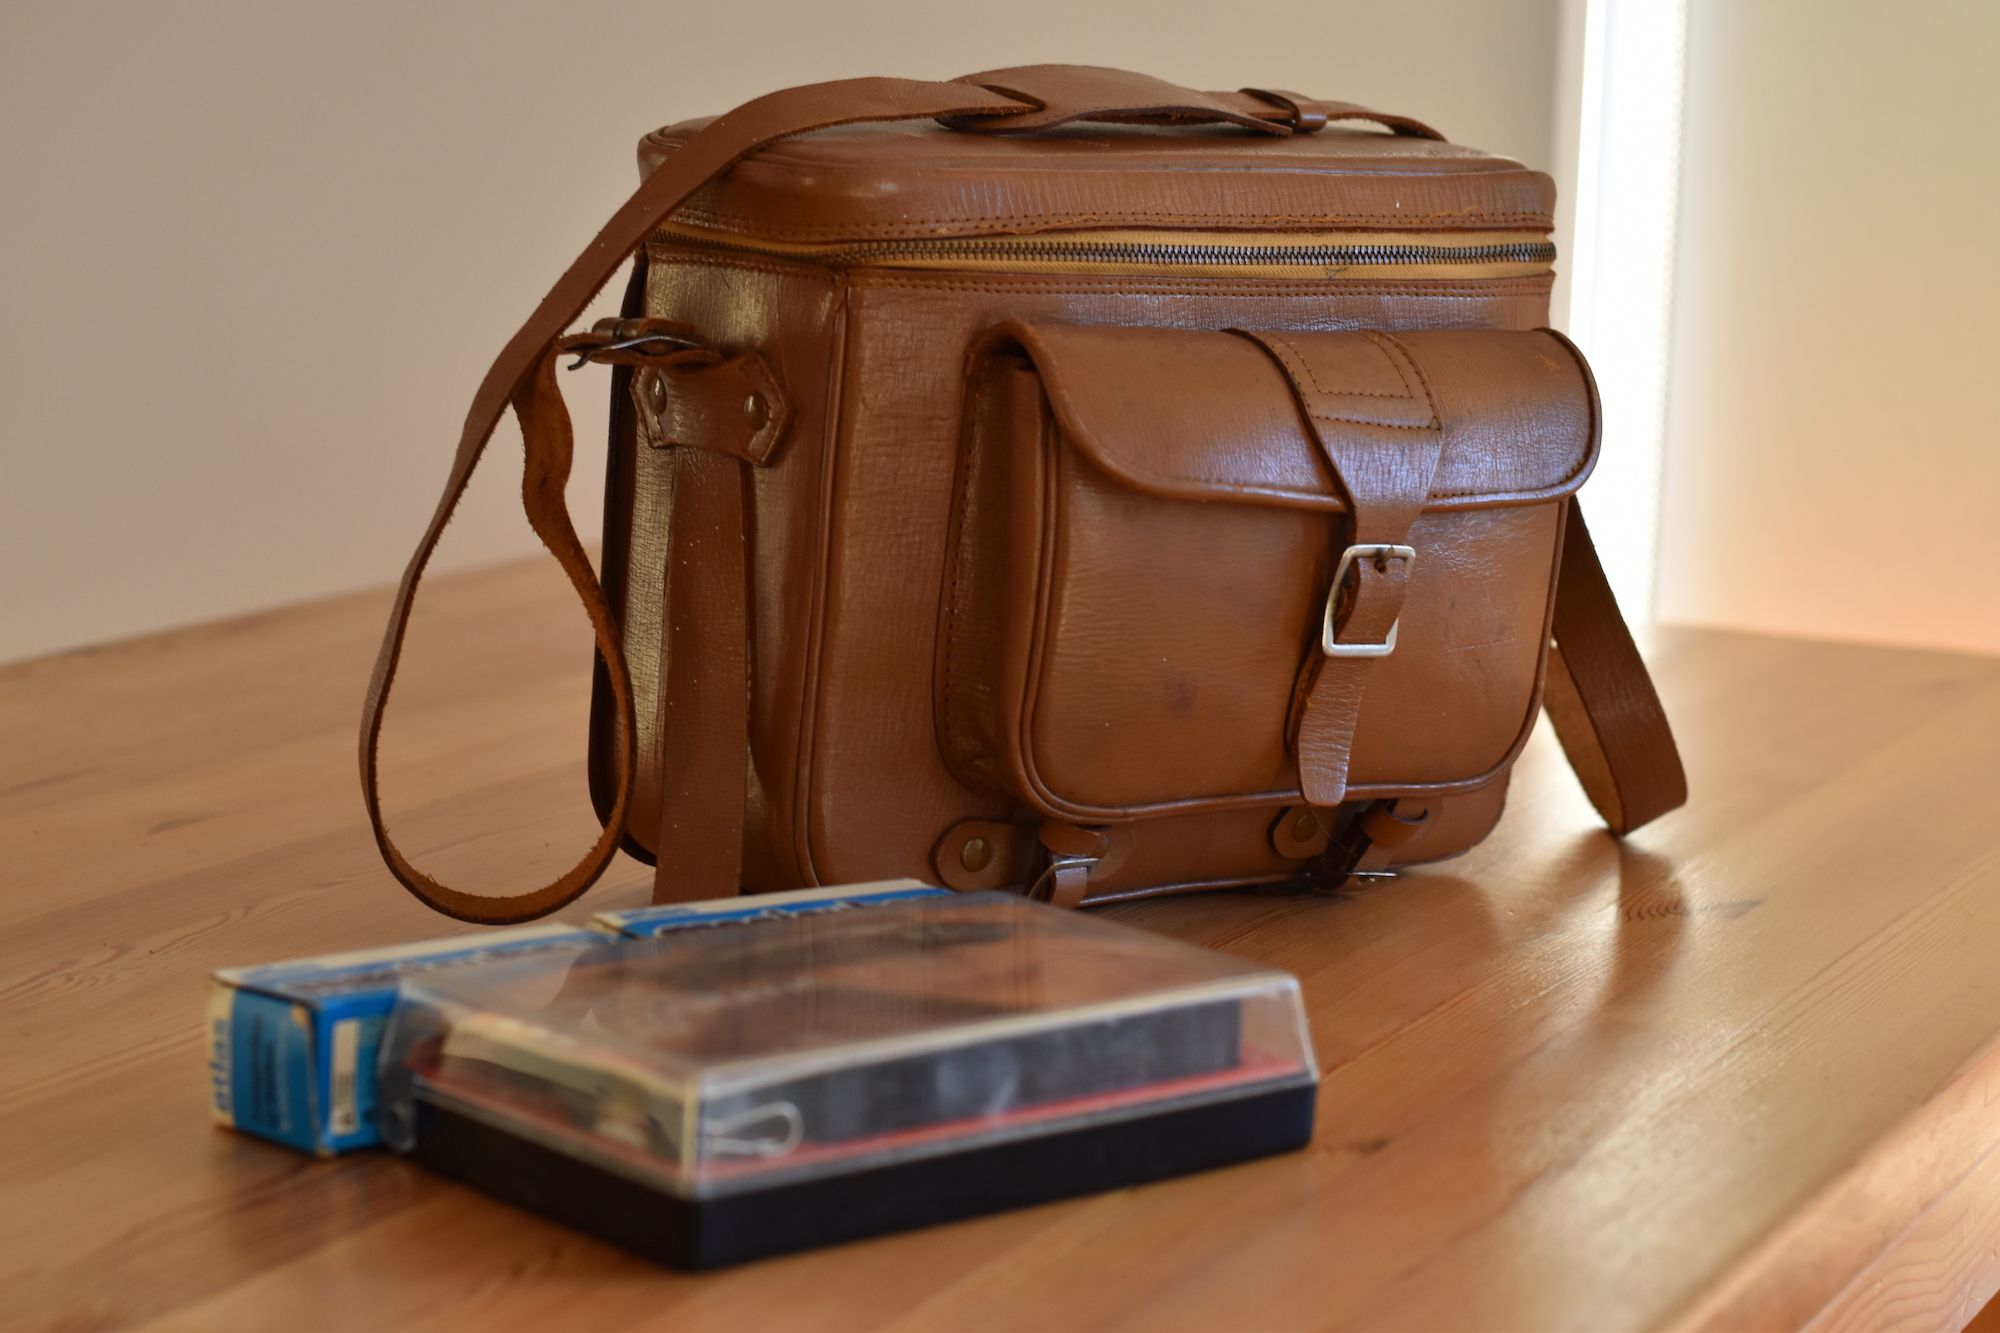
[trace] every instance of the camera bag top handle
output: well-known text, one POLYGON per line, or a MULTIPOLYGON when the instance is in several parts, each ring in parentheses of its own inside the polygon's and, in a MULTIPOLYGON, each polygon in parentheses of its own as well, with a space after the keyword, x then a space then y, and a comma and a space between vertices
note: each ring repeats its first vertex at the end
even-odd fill
MULTIPOLYGON (((618 850, 633 784, 636 729, 630 676, 609 605, 568 515, 565 494, 574 436, 554 375, 564 352, 601 363, 763 379, 755 355, 727 360, 691 329, 660 320, 606 320, 585 334, 563 333, 648 235, 703 186, 769 143, 818 129, 872 121, 935 119, 969 133, 1025 133, 1080 119, 1164 124, 1226 122, 1273 134, 1310 133, 1335 120, 1371 120, 1404 137, 1443 138, 1419 121, 1275 90, 1202 93, 1122 70, 1039 65, 974 75, 949 83, 866 77, 805 86, 758 97, 710 123, 652 172, 554 286, 492 364, 473 399, 440 502, 400 582, 366 697, 360 740, 360 771, 370 823, 385 863, 401 883, 435 911, 477 924, 512 924, 551 913, 583 894, 618 850), (380 805, 378 755, 382 721, 421 576, 499 420, 511 405, 524 438, 523 506, 531 526, 562 567, 587 612, 614 703, 615 794, 600 837, 578 863, 553 882, 521 895, 485 896, 450 888, 414 866, 389 838, 380 805)), ((685 770, 708 777, 699 791, 678 792, 677 845, 660 849, 658 885, 676 898, 728 895, 737 890, 743 821, 742 784, 727 775, 747 764, 748 679, 746 558, 741 463, 761 464, 782 423, 776 421, 698 468, 688 495, 691 526, 703 534, 702 578, 677 593, 674 619, 699 629, 705 662, 700 699, 669 699, 685 721, 674 734, 692 761, 685 770)), ((1589 796, 1613 830, 1624 833, 1685 800, 1685 786, 1671 732, 1571 500, 1549 669, 1548 709, 1589 796)))

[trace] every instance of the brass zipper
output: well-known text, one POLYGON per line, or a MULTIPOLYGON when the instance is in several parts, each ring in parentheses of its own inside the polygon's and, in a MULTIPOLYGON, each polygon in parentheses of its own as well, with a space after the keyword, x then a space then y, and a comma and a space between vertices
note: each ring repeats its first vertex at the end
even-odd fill
POLYGON ((846 267, 890 267, 995 272, 1178 276, 1230 276, 1381 279, 1420 277, 1471 278, 1533 276, 1550 271, 1556 247, 1540 233, 1247 233, 1120 230, 1052 235, 917 239, 810 244, 773 241, 671 222, 655 233, 655 240, 846 267))

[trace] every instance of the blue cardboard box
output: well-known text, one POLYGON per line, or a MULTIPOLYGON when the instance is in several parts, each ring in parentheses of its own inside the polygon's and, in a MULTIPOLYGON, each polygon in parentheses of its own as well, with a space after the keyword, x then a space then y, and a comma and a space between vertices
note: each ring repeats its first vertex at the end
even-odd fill
POLYGON ((544 924, 216 972, 211 987, 207 1020, 213 1114, 218 1123, 324 1157, 380 1143, 373 1115, 379 1042, 401 978, 413 971, 525 951, 584 944, 604 939, 600 932, 559 924, 544 924))
POLYGON ((217 1123, 325 1157, 381 1143, 373 1116, 381 1036, 402 978, 413 972, 532 950, 582 947, 609 934, 646 937, 722 923, 832 911, 949 893, 914 880, 895 880, 598 913, 588 929, 560 924, 542 924, 217 972, 212 982, 208 1013, 212 1110, 217 1123))
POLYGON ((591 926, 609 933, 635 937, 646 937, 724 923, 797 916, 951 894, 951 890, 928 886, 915 879, 900 879, 653 906, 629 910, 601 912, 591 918, 591 926))

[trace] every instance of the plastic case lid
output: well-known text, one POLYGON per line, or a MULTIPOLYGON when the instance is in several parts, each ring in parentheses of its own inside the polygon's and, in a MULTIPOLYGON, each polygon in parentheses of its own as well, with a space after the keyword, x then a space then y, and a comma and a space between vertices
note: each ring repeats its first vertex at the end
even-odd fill
POLYGON ((381 1083, 384 1139, 406 1151, 414 1142, 418 1102, 430 1102, 688 1199, 712 1197, 1310 1084, 1318 1078, 1297 982, 1291 975, 1124 926, 998 892, 921 899, 785 919, 732 923, 651 939, 608 939, 415 977, 406 983, 384 1045, 381 1083))

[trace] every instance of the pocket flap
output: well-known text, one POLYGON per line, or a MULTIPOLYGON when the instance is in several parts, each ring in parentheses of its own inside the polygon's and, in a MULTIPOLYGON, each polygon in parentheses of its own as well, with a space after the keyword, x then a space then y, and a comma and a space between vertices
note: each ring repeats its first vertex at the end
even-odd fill
POLYGON ((1425 510, 1483 507, 1558 499, 1582 486, 1596 457, 1598 412, 1590 374, 1568 341, 1548 331, 1424 330, 1386 334, 1356 331, 1262 334, 1271 351, 1236 333, 1129 327, 1087 327, 1012 321, 993 330, 986 346, 1015 342, 1034 364, 1062 430, 1096 464, 1134 489, 1166 497, 1240 502, 1339 511, 1348 507, 1301 415, 1301 408, 1327 429, 1433 426, 1442 427, 1443 449, 1425 510), (1272 359, 1272 351, 1295 364, 1292 378, 1272 359))

